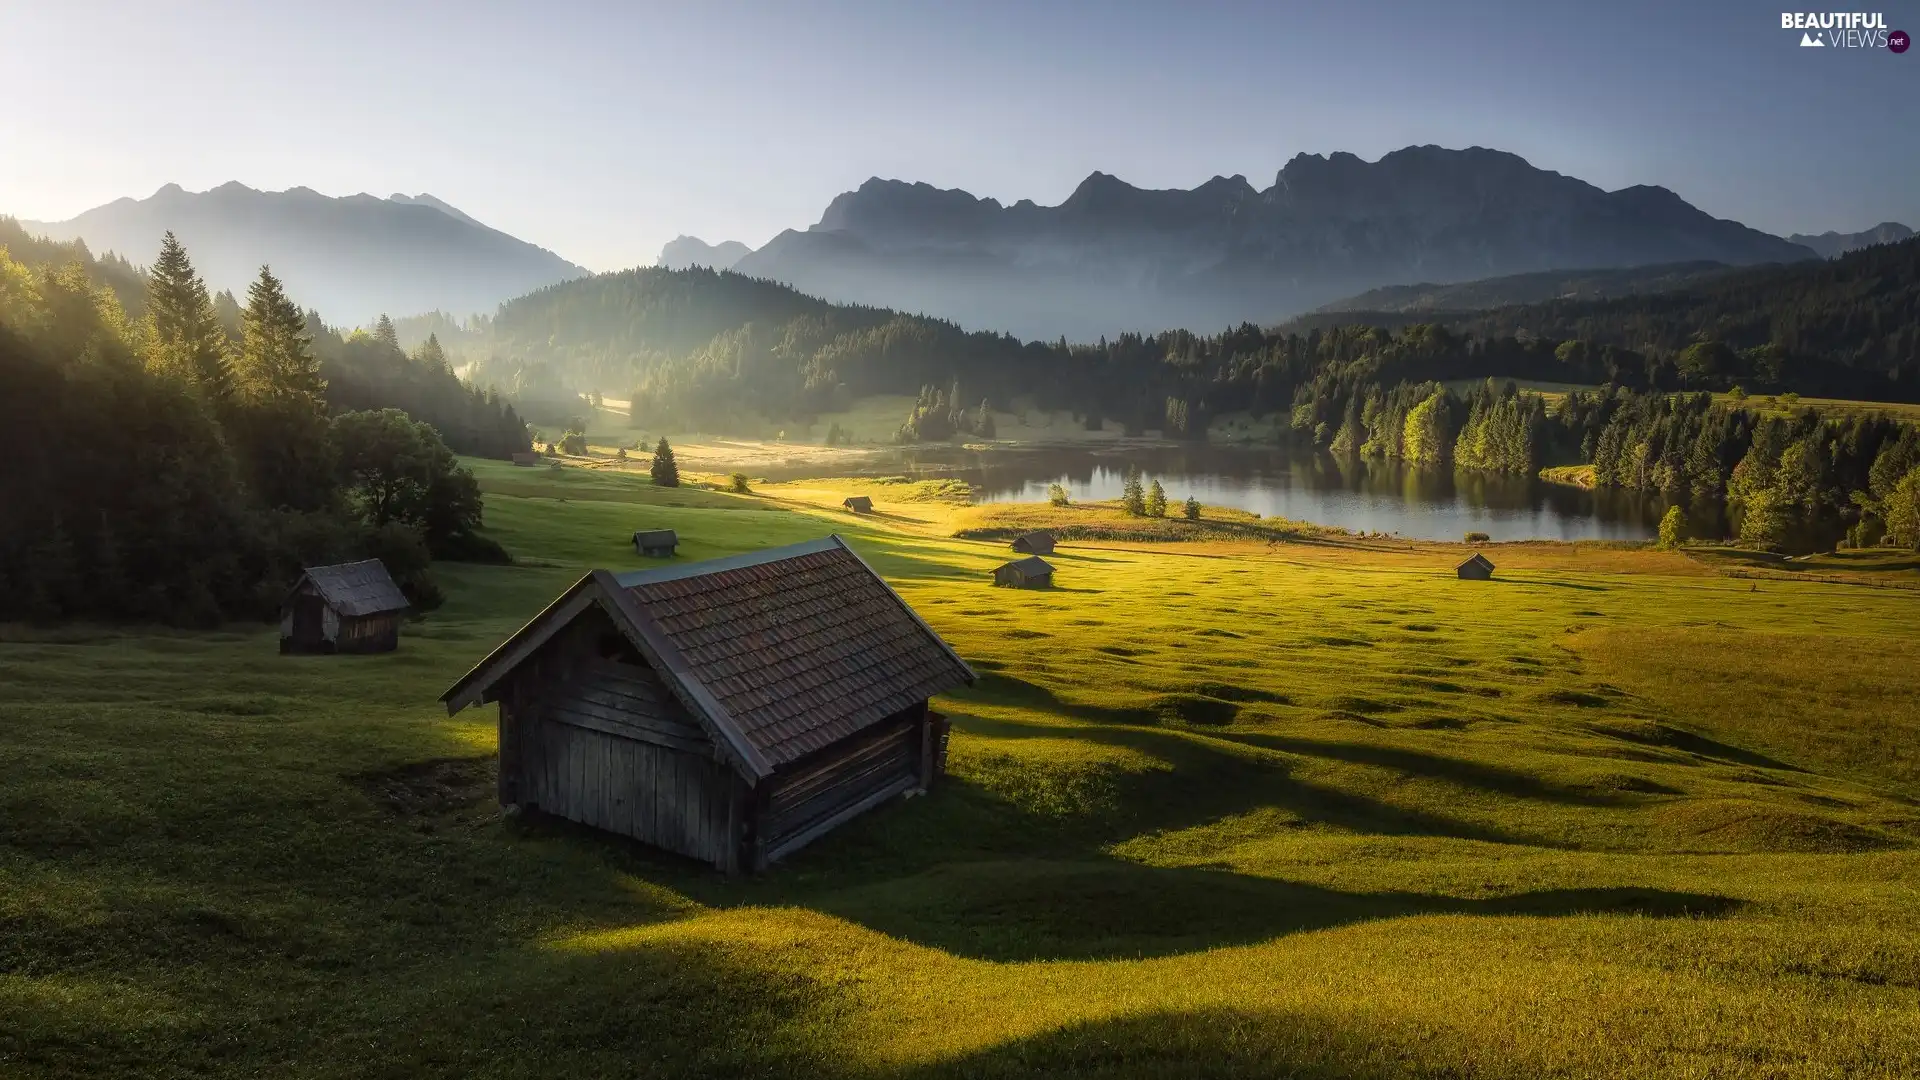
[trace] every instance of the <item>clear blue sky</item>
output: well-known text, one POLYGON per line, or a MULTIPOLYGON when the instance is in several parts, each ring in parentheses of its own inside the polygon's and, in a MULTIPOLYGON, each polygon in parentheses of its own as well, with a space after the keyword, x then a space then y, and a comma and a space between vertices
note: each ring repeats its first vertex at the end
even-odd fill
MULTIPOLYGON (((1292 154, 1349 150, 1369 159, 1408 143, 1494 146, 1606 187, 1660 183, 1712 213, 1776 232, 1862 229, 1887 218, 1920 224, 1920 51, 1802 49, 1771 3, 1052 3, 811 2, 142 4, 0 0, 0 59, 11 105, 0 113, 0 213, 48 221, 173 181, 198 191, 232 179, 266 190, 305 185, 331 195, 429 191, 492 224, 599 270, 646 263, 678 232, 758 245, 783 228, 809 225, 834 195, 875 174, 1052 204, 1096 168, 1149 187, 1191 186, 1215 174, 1243 173, 1263 189, 1292 154)), ((1884 8, 1888 26, 1920 33, 1920 0, 1884 8)))

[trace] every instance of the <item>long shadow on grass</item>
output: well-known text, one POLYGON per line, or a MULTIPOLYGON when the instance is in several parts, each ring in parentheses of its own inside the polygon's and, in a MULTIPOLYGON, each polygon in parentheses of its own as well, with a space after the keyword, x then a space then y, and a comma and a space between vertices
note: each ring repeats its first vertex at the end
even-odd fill
POLYGON ((1354 742, 1333 742, 1261 733, 1221 732, 1216 737, 1284 752, 1395 770, 1403 773, 1431 777, 1508 796, 1574 805, 1593 806, 1615 805, 1624 800, 1614 795, 1556 787, 1529 773, 1465 759, 1401 748, 1354 742))
POLYGON ((1555 581, 1538 581, 1518 580, 1510 579, 1495 579, 1495 584, 1510 587, 1530 587, 1537 588, 1548 587, 1597 592, 1614 591, 1611 587, 1573 582, 1555 581))
POLYGON ((1722 916, 1740 906, 1740 901, 1719 895, 1637 887, 1546 889, 1488 898, 1466 898, 1407 892, 1357 892, 1213 869, 1152 867, 1113 859, 1078 861, 975 862, 942 866, 920 874, 812 898, 805 905, 890 935, 965 957, 1000 962, 1115 959, 1166 956, 1248 944, 1367 921, 1427 915, 1562 917, 1589 914, 1626 914, 1650 917, 1722 916))

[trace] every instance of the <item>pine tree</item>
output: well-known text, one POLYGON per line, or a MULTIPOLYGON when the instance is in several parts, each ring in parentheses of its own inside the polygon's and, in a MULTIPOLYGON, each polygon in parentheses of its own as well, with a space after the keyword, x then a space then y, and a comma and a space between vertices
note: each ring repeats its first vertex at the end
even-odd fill
POLYGON ((1146 516, 1157 518, 1165 518, 1167 511, 1167 498, 1161 483, 1156 479, 1151 484, 1146 493, 1144 504, 1144 509, 1146 516))
POLYGON ((1134 516, 1145 516, 1145 502, 1140 473, 1136 467, 1128 466, 1123 483, 1122 500, 1123 506, 1127 513, 1134 516))
POLYGON ((214 405, 223 405, 234 397, 234 378, 227 337, 205 284, 196 273, 183 246, 169 230, 148 279, 148 324, 156 367, 179 369, 214 405))
POLYGON ((680 480, 673 452, 666 438, 662 436, 656 445, 650 469, 652 480, 657 486, 674 487, 679 486, 680 480))
POLYGON ((373 335, 377 343, 392 352, 398 353, 402 352, 397 334, 397 330, 389 317, 383 313, 377 320, 373 335))
POLYGON ((280 281, 263 265, 259 277, 248 291, 248 302, 242 313, 241 379, 248 393, 258 399, 308 405, 319 412, 326 383, 321 377, 308 332, 307 318, 287 296, 280 281))
POLYGON ((413 356, 415 361, 430 371, 452 373, 451 364, 436 335, 430 333, 428 339, 418 347, 413 356))
POLYGON ((1199 521, 1201 516, 1201 505, 1194 496, 1189 496, 1184 505, 1184 517, 1190 521, 1199 521))

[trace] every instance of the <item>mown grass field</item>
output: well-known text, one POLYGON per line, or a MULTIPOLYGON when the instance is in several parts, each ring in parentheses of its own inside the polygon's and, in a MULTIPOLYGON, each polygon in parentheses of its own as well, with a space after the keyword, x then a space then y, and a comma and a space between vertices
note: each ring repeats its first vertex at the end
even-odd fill
POLYGON ((1001 544, 952 538, 954 506, 916 484, 883 493, 871 520, 829 511, 836 485, 780 485, 751 497, 652 488, 633 476, 481 466, 492 530, 527 566, 442 568, 448 605, 409 627, 398 654, 358 658, 279 657, 270 627, 212 633, 8 627, 0 639, 0 1076, 732 1076, 1894 1077, 1920 1074, 1920 660, 1914 592, 1812 581, 1731 579, 1696 559, 1638 549, 1500 544, 1493 583, 1454 580, 1448 546, 1354 541, 1067 544, 1054 591, 997 591, 985 583, 1001 544), (643 524, 678 528, 689 559, 841 532, 984 676, 941 706, 957 717, 949 780, 933 794, 870 815, 760 879, 734 880, 562 822, 504 817, 492 803, 492 710, 445 718, 433 698, 588 566, 638 566, 624 537, 643 524))

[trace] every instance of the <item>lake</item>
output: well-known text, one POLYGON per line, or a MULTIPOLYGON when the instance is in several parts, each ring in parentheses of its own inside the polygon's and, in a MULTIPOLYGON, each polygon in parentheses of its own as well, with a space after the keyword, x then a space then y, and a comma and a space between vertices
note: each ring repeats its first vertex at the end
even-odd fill
POLYGON ((978 502, 1045 501, 1050 483, 1063 484, 1074 501, 1118 500, 1128 465, 1139 467, 1148 483, 1158 478, 1173 505, 1193 495, 1206 504, 1231 506, 1271 516, 1361 531, 1376 531, 1423 539, 1458 540, 1468 531, 1486 532, 1494 540, 1643 540, 1653 537, 1668 503, 1658 495, 1617 491, 1591 491, 1543 482, 1534 477, 1413 468, 1380 460, 1353 460, 1276 448, 1186 447, 965 450, 957 447, 906 448, 886 464, 917 476, 950 476, 973 484, 978 502))

